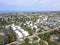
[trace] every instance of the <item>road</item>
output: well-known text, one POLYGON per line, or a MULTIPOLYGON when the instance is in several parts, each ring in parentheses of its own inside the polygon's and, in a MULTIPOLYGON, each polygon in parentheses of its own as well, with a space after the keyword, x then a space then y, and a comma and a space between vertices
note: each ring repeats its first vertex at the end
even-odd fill
POLYGON ((56 30, 52 29, 49 29, 51 30, 40 32, 42 33, 34 33, 37 34, 42 34, 49 33, 56 30))
MULTIPOLYGON (((42 33, 34 33, 34 35, 28 36, 29 37, 27 38, 32 37, 35 35, 42 34, 49 33, 56 30, 51 29, 49 29, 51 30, 40 32, 42 33)), ((17 44, 18 42, 19 41, 14 41, 16 42, 13 42, 9 44, 6 45, 14 44, 17 44)))

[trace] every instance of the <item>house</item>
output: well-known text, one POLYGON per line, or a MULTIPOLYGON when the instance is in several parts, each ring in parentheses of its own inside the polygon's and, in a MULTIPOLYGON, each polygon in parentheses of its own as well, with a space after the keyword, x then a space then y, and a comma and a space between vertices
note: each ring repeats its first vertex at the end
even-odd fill
POLYGON ((51 29, 47 26, 43 26, 43 29, 47 31, 47 30, 51 29))
POLYGON ((57 40, 60 38, 54 34, 53 33, 50 37, 51 42, 52 41, 57 40))
POLYGON ((1 36, 5 35, 1 30, 0 35, 1 36))
POLYGON ((2 32, 0 32, 0 35, 2 35, 2 32))
POLYGON ((53 33, 50 37, 53 39, 60 39, 54 34, 53 33))

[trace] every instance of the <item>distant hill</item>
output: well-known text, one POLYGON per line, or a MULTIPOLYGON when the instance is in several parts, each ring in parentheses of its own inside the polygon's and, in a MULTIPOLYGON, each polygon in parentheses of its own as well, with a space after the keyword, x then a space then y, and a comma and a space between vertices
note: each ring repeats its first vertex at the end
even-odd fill
POLYGON ((19 13, 30 14, 52 14, 53 13, 60 14, 60 11, 44 11, 32 12, 31 11, 29 12, 30 11, 26 12, 17 11, 19 12, 13 11, 0 11, 0 15, 1 14, 5 13, 3 14, 10 13, 8 14, 15 13, 19 13))

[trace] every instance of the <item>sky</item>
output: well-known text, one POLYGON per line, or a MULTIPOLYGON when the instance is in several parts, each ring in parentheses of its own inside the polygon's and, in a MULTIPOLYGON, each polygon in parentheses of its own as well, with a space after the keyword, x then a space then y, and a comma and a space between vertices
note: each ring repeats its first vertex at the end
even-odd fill
POLYGON ((0 0, 0 11, 60 11, 60 0, 0 0))

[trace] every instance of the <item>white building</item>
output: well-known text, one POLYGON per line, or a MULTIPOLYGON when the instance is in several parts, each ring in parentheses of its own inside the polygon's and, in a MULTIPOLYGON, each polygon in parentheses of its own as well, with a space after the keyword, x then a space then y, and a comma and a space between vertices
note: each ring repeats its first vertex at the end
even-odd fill
POLYGON ((20 28, 22 27, 12 24, 11 26, 13 30, 14 30, 17 35, 18 38, 21 42, 21 39, 29 35, 30 34, 26 31, 23 31, 25 30, 20 28))

